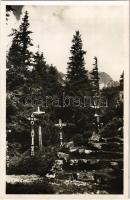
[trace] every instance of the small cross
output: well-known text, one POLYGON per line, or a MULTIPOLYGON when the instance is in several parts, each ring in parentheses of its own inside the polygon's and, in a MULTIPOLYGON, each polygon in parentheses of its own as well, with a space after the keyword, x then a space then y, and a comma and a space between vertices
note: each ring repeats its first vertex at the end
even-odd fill
POLYGON ((55 124, 54 126, 59 128, 60 130, 59 137, 60 135, 60 146, 64 145, 63 144, 63 137, 62 128, 68 125, 66 123, 62 123, 62 121, 63 120, 59 119, 59 123, 55 124))
POLYGON ((55 124, 55 127, 59 127, 57 128, 61 129, 66 126, 68 125, 66 123, 62 123, 62 121, 63 120, 59 119, 59 123, 55 124))
POLYGON ((29 120, 31 125, 34 125, 35 121, 37 120, 32 113, 31 117, 28 118, 28 120, 29 120))

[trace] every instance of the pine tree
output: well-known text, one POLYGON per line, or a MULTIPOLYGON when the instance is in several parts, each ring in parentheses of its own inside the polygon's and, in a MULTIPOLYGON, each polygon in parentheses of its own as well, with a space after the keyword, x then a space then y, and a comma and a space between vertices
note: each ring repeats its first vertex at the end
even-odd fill
POLYGON ((69 58, 70 61, 68 63, 67 74, 67 78, 68 82, 72 83, 85 79, 86 77, 85 63, 84 56, 86 53, 82 48, 83 44, 82 46, 82 41, 81 36, 79 32, 80 31, 76 31, 76 33, 73 37, 72 44, 70 52, 71 52, 71 56, 69 58))
MULTIPOLYGON (((24 104, 26 103, 22 101, 26 99, 26 97, 28 90, 28 79, 30 75, 30 68, 32 60, 32 54, 29 49, 32 45, 30 34, 32 33, 29 29, 28 13, 26 11, 25 14, 23 18, 20 26, 18 30, 13 30, 13 33, 10 35, 13 37, 11 46, 7 55, 7 108, 7 129, 9 128, 11 129, 13 134, 16 136, 15 139, 19 136, 22 138, 21 142, 24 141, 24 134, 28 135, 29 134, 28 129, 29 127, 26 119, 29 115, 30 110, 26 107, 29 106, 24 104), (18 134, 22 134, 23 136, 22 137, 18 134)), ((26 141, 28 137, 26 137, 26 141)))
POLYGON ((39 52, 39 50, 33 55, 34 61, 34 65, 33 63, 34 69, 34 70, 38 72, 40 74, 44 71, 46 71, 47 67, 46 62, 42 51, 42 53, 39 52))
POLYGON ((90 72, 91 76, 91 80, 92 90, 93 95, 98 96, 99 94, 99 77, 98 66, 97 57, 94 57, 95 62, 94 65, 93 63, 94 67, 91 73, 90 72))
MULTIPOLYGON (((73 98, 77 97, 83 100, 83 98, 88 96, 89 98, 90 92, 90 83, 88 79, 87 71, 85 68, 85 59, 84 57, 86 53, 83 49, 83 45, 80 32, 76 31, 75 35, 73 36, 71 49, 70 50, 71 55, 69 58, 66 81, 65 90, 65 95, 73 98)), ((62 113, 64 113, 64 120, 74 124, 74 126, 73 131, 72 129, 70 134, 68 131, 68 136, 72 138, 77 138, 78 133, 82 139, 84 134, 87 135, 84 137, 88 138, 89 133, 88 132, 90 127, 89 123, 91 120, 91 116, 90 109, 89 107, 83 108, 83 102, 80 102, 80 105, 76 107, 72 105, 67 108, 63 109, 62 113)))
POLYGON ((22 20, 22 22, 19 28, 19 30, 13 29, 13 33, 10 35, 13 36, 12 44, 9 50, 7 57, 7 65, 6 63, 7 69, 7 89, 12 90, 19 88, 19 86, 23 86, 27 78, 27 76, 29 72, 29 67, 31 64, 31 58, 32 54, 29 49, 29 47, 33 46, 31 41, 33 40, 30 38, 30 34, 32 33, 29 29, 28 12, 25 12, 25 14, 22 20))
POLYGON ((29 80, 30 87, 32 92, 36 94, 37 94, 37 92, 43 93, 41 92, 44 91, 45 93, 47 81, 46 79, 47 75, 47 69, 48 67, 45 60, 43 53, 40 53, 39 50, 33 55, 33 68, 31 74, 31 80, 29 80))
POLYGON ((50 65, 48 69, 48 78, 47 76, 48 80, 49 93, 52 95, 55 95, 59 93, 60 92, 61 84, 60 85, 58 78, 59 80, 59 74, 55 66, 51 65, 50 65))
POLYGON ((29 47, 32 46, 33 46, 31 37, 30 36, 31 32, 32 33, 29 29, 30 23, 29 25, 28 16, 28 12, 26 11, 24 16, 23 19, 23 20, 20 26, 20 38, 19 38, 20 40, 21 52, 22 50, 21 54, 22 52, 21 59, 22 63, 20 63, 28 69, 29 65, 30 67, 31 55, 32 54, 29 50, 29 47))
POLYGON ((34 54, 33 59, 33 69, 31 74, 32 77, 32 81, 30 81, 31 85, 30 85, 32 89, 34 89, 35 92, 39 92, 43 95, 56 95, 58 92, 60 88, 60 84, 58 79, 59 75, 59 74, 56 68, 52 65, 48 65, 45 60, 43 53, 41 53, 38 51, 34 54))
POLYGON ((85 68, 85 61, 84 57, 86 53, 83 49, 83 46, 81 36, 79 32, 80 31, 76 31, 75 35, 73 36, 71 49, 70 50, 71 55, 69 58, 68 66, 67 70, 66 83, 66 90, 67 94, 74 96, 80 96, 82 97, 86 95, 89 95, 89 88, 90 90, 89 82, 88 78, 87 71, 85 68))

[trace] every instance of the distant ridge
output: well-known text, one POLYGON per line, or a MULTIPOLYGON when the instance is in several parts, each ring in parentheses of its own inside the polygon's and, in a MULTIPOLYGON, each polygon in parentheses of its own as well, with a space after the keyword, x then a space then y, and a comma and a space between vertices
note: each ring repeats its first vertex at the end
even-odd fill
MULTIPOLYGON (((100 89, 102 89, 104 87, 113 87, 111 86, 115 87, 119 85, 119 82, 117 81, 113 81, 113 80, 110 75, 105 72, 99 72, 99 79, 100 77, 99 81, 100 89)), ((59 82, 62 83, 64 82, 66 75, 64 73, 60 72, 59 73, 59 82)), ((91 75, 89 71, 88 76, 90 79, 91 77, 91 75)))

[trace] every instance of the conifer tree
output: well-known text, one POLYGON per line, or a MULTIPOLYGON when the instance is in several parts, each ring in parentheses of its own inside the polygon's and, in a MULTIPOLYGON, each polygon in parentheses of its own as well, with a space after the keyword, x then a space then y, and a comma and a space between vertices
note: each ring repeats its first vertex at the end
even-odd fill
POLYGON ((71 57, 70 55, 68 64, 67 73, 67 78, 68 82, 72 83, 75 82, 85 79, 86 77, 85 63, 84 56, 86 53, 82 48, 83 44, 82 43, 81 35, 80 35, 79 31, 76 31, 75 35, 73 37, 72 44, 70 52, 71 52, 71 57))
MULTIPOLYGON (((7 71, 7 123, 7 129, 10 127, 14 135, 16 132, 15 139, 17 138, 19 134, 17 133, 24 134, 28 135, 27 134, 28 129, 27 128, 28 123, 26 123, 26 120, 28 116, 30 111, 27 107, 24 102, 23 104, 23 99, 25 100, 28 90, 28 79, 30 75, 30 71, 29 69, 32 63, 32 54, 29 48, 32 46, 32 40, 30 36, 31 32, 32 33, 29 29, 29 27, 28 12, 25 12, 25 14, 23 18, 20 26, 18 30, 14 29, 12 34, 10 35, 13 37, 11 46, 7 55, 7 65, 6 63, 7 71)), ((23 135, 22 140, 24 140, 24 136, 23 135)))
POLYGON ((61 84, 59 82, 59 74, 55 66, 51 65, 50 65, 48 69, 48 78, 47 76, 48 80, 49 92, 51 95, 55 95, 58 94, 61 87, 61 84))
POLYGON ((11 35, 13 38, 12 43, 7 56, 7 65, 6 63, 7 69, 7 89, 11 90, 15 90, 16 89, 20 86, 23 86, 27 78, 29 66, 31 65, 31 58, 32 54, 29 49, 32 45, 32 39, 30 38, 30 34, 32 33, 29 29, 28 12, 25 12, 25 14, 22 20, 22 22, 19 28, 19 30, 13 29, 13 33, 11 35))
POLYGON ((59 91, 60 85, 58 78, 59 74, 56 68, 52 65, 48 65, 45 60, 43 53, 41 53, 38 51, 34 54, 33 59, 33 64, 32 77, 32 81, 30 81, 32 89, 34 89, 35 92, 39 92, 43 95, 57 95, 55 94, 59 91))
POLYGON ((91 76, 91 80, 92 90, 93 95, 98 96, 99 94, 99 77, 98 66, 97 57, 94 57, 95 63, 94 61, 94 65, 93 63, 94 67, 91 73, 90 72, 91 76))
POLYGON ((69 121, 69 122, 73 123, 75 128, 71 132, 72 136, 77 138, 78 133, 82 139, 84 133, 86 136, 84 137, 88 138, 89 133, 88 135, 89 127, 90 129, 89 123, 91 120, 91 116, 90 109, 88 106, 84 108, 82 107, 83 105, 83 98, 88 96, 89 98, 90 92, 90 83, 88 79, 87 71, 85 68, 85 56, 86 52, 83 49, 83 45, 80 32, 76 31, 75 35, 73 36, 71 49, 70 50, 71 55, 69 58, 66 81, 65 92, 66 95, 70 96, 75 98, 76 97, 81 99, 80 105, 76 106, 72 105, 67 108, 63 109, 63 110, 65 121, 69 121))
POLYGON ((46 88, 45 87, 47 83, 46 84, 47 70, 48 66, 47 66, 43 53, 40 53, 39 50, 33 55, 33 68, 31 74, 31 80, 29 80, 29 82, 32 92, 35 93, 40 92, 41 94, 44 89, 44 92, 46 88))
POLYGON ((71 55, 69 58, 69 62, 67 63, 68 65, 67 69, 66 84, 66 91, 69 95, 76 96, 74 95, 83 96, 88 95, 89 87, 89 83, 87 74, 87 70, 85 68, 85 61, 84 57, 86 53, 83 49, 83 46, 80 32, 78 31, 77 30, 74 36, 73 36, 71 49, 70 50, 71 55))

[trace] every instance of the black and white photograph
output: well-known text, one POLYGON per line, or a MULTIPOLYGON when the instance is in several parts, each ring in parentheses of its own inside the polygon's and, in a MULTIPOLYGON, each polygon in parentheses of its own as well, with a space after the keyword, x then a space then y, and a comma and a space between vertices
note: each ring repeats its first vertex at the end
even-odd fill
POLYGON ((5 27, 6 63, 5 71, 6 75, 6 148, 6 167, 5 194, 10 195, 21 194, 32 195, 36 194, 47 195, 90 195, 123 195, 125 192, 125 151, 127 154, 127 146, 126 142, 127 134, 125 130, 125 114, 124 104, 127 105, 127 95, 125 95, 125 89, 128 93, 125 81, 128 77, 127 70, 128 66, 128 1, 109 1, 105 2, 97 1, 89 1, 85 4, 78 2, 77 4, 72 2, 60 3, 26 3, 22 2, 18 4, 10 1, 5 6, 5 27))

